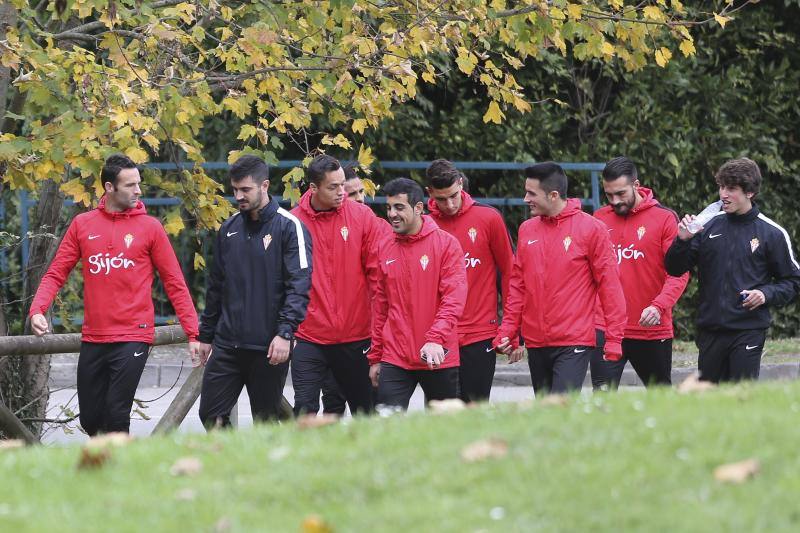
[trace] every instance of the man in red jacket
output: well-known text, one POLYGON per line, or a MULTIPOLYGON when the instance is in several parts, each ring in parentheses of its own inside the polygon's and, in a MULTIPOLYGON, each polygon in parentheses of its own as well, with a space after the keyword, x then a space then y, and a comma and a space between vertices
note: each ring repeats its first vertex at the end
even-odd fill
POLYGON ((105 194, 96 209, 79 215, 70 224, 52 262, 35 295, 29 312, 33 333, 42 336, 50 329, 45 314, 79 259, 83 266, 85 307, 77 380, 81 427, 91 436, 101 432, 129 432, 132 402, 152 344, 154 335, 154 311, 151 294, 154 268, 158 271, 168 296, 189 339, 190 354, 195 364, 199 364, 198 323, 196 312, 169 239, 158 219, 148 216, 141 201, 140 176, 136 164, 124 155, 114 155, 107 159, 101 173, 105 194))
POLYGON ((588 367, 590 350, 595 347, 595 303, 598 296, 607 322, 607 337, 603 356, 610 360, 620 360, 625 321, 625 303, 616 262, 613 257, 607 229, 601 222, 582 211, 579 199, 566 199, 567 177, 559 165, 548 161, 525 168, 525 201, 531 209, 532 218, 524 222, 519 229, 517 252, 509 288, 509 296, 504 305, 504 319, 494 343, 500 351, 510 352, 517 342, 516 333, 521 325, 522 333, 528 352, 528 361, 535 393, 561 393, 581 388, 588 367))
POLYGON ((383 190, 387 197, 387 213, 395 235, 393 239, 384 242, 380 249, 380 278, 375 296, 376 303, 373 324, 372 348, 369 353, 370 377, 378 389, 378 403, 406 409, 416 386, 420 384, 428 401, 459 397, 459 354, 457 325, 465 304, 467 295, 466 276, 462 249, 455 238, 438 227, 431 217, 423 215, 423 193, 420 186, 408 178, 397 178, 386 184, 383 190))
POLYGON ((377 281, 377 247, 381 238, 380 222, 369 207, 356 201, 346 201, 344 189, 345 175, 340 163, 330 155, 318 155, 305 171, 309 189, 301 198, 299 204, 292 212, 309 229, 314 247, 311 291, 307 314, 296 333, 297 343, 293 352, 291 368, 295 399, 294 414, 318 412, 320 390, 328 373, 332 372, 353 414, 370 412, 372 408, 372 392, 366 355, 370 348, 370 321, 364 318, 371 315, 370 287, 377 281))
MULTIPOLYGON (((627 320, 622 348, 622 358, 618 361, 605 361, 600 350, 594 350, 590 363, 593 387, 597 389, 609 387, 617 389, 626 361, 630 361, 634 369, 644 384, 671 385, 672 343, 673 336, 672 309, 684 290, 689 278, 689 273, 676 277, 667 275, 664 264, 664 256, 677 235, 678 216, 671 210, 664 207, 654 198, 651 190, 640 185, 637 170, 633 162, 625 157, 618 157, 608 162, 603 171, 603 186, 609 205, 598 210, 594 216, 606 224, 620 271, 620 277, 626 302, 627 320)), ((598 313, 599 329, 604 330, 603 313, 598 313)))
MULTIPOLYGON (((498 276, 500 281, 504 302, 507 296, 509 281, 513 264, 513 250, 507 228, 499 212, 491 207, 474 201, 470 195, 463 190, 463 175, 447 160, 435 160, 427 170, 429 200, 427 208, 439 227, 457 238, 463 251, 468 284, 468 294, 465 310, 459 322, 460 388, 460 398, 466 402, 489 400, 495 370, 496 358, 493 343, 498 325, 498 276)), ((510 359, 518 360, 522 357, 523 346, 510 359)))

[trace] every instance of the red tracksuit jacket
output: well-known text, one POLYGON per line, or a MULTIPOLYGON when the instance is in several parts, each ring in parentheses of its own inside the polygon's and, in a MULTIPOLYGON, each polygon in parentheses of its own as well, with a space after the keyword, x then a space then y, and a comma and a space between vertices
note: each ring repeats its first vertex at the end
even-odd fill
POLYGON ((509 282, 513 265, 514 255, 508 231, 499 212, 492 207, 475 202, 470 195, 462 191, 462 207, 456 215, 450 217, 440 212, 433 198, 427 203, 431 214, 439 227, 457 238, 462 248, 467 275, 468 292, 465 310, 458 324, 459 342, 461 346, 496 337, 498 324, 497 293, 497 274, 500 272, 503 301, 507 298, 509 282))
MULTIPOLYGON (((594 215, 606 224, 616 260, 620 271, 620 277, 626 301, 627 321, 624 338, 647 340, 659 340, 673 337, 672 309, 685 289, 689 279, 689 273, 677 278, 667 275, 664 264, 664 256, 677 235, 678 216, 671 210, 664 207, 655 199, 650 189, 640 187, 639 192, 643 198, 639 205, 625 217, 616 215, 610 206, 602 207, 594 215), (649 327, 639 326, 642 310, 652 305, 656 307, 662 316, 660 325, 649 327)), ((598 329, 605 329, 604 317, 598 307, 597 324, 598 329)))
POLYGON ((382 244, 379 255, 381 274, 376 293, 376 312, 373 322, 372 347, 367 356, 371 365, 382 361, 410 370, 429 370, 428 364, 420 359, 420 350, 428 341, 442 345, 448 352, 440 368, 456 367, 460 365, 457 325, 467 298, 466 275, 462 249, 455 238, 438 227, 431 217, 423 215, 423 227, 417 235, 398 235, 382 244))
POLYGON ((327 345, 351 342, 369 338, 371 334, 371 295, 378 278, 377 257, 378 246, 386 237, 386 230, 370 208, 357 202, 345 200, 337 210, 316 212, 310 204, 311 192, 307 191, 292 212, 305 225, 312 237, 312 284, 306 317, 295 334, 298 338, 314 343, 327 345))
POLYGON ((113 213, 105 211, 105 196, 96 209, 77 215, 68 228, 53 260, 34 297, 29 314, 46 313, 58 291, 63 285, 77 262, 81 261, 84 280, 84 322, 82 328, 82 341, 100 343, 125 342, 144 342, 152 344, 154 335, 154 310, 151 293, 155 266, 158 271, 167 294, 189 339, 194 342, 198 334, 198 319, 192 300, 171 244, 159 220, 146 214, 145 206, 141 201, 132 209, 113 213))
POLYGON ((599 221, 581 210, 579 199, 569 199, 563 211, 555 217, 535 217, 526 221, 520 226, 515 261, 509 289, 509 296, 504 306, 504 319, 495 341, 497 345, 504 336, 510 338, 513 346, 520 323, 526 346, 530 348, 561 346, 595 346, 595 302, 598 295, 605 315, 608 319, 605 352, 620 355, 625 322, 625 303, 616 262, 611 253, 611 245, 606 227, 599 221))

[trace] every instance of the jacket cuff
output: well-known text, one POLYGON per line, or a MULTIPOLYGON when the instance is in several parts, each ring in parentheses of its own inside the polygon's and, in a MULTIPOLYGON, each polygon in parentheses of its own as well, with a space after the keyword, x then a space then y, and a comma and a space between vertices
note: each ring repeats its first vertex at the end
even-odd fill
POLYGON ((435 343, 444 346, 445 342, 444 338, 440 335, 428 333, 425 338, 426 342, 435 343))
POLYGON ((293 329, 290 325, 285 323, 280 323, 282 324, 278 324, 277 333, 279 336, 286 337, 287 335, 293 338, 295 333, 293 329))
POLYGON ((617 341, 611 341, 607 339, 603 348, 603 354, 609 354, 619 356, 622 354, 621 342, 617 341))
POLYGON ((214 334, 213 332, 207 333, 202 332, 195 338, 200 342, 206 344, 210 344, 212 343, 214 338, 214 334))

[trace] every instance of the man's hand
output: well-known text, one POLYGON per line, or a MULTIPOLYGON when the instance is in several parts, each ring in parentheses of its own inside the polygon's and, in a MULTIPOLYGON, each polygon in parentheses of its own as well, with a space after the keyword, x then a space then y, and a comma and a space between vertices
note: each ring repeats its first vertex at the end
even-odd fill
POLYGON ((511 340, 507 337, 503 337, 500 342, 495 348, 496 351, 505 355, 510 355, 512 351, 511 340))
POLYGON ((639 325, 645 327, 650 327, 658 325, 661 323, 661 315, 659 310, 654 306, 649 306, 643 310, 640 318, 639 325))
POLYGON ((371 365, 369 369, 369 376, 372 383, 373 387, 378 387, 380 373, 381 371, 381 363, 376 363, 378 364, 371 365))
POLYGON ((508 357, 508 364, 512 364, 521 361, 525 353, 525 347, 520 345, 517 349, 512 350, 508 357))
POLYGON ((189 342, 189 351, 192 363, 194 367, 205 366, 210 355, 212 348, 210 344, 199 342, 189 342))
MULTIPOLYGON (((694 221, 695 217, 696 216, 687 214, 683 218, 678 225, 678 232, 677 237, 683 241, 687 241, 694 237, 696 233, 693 233, 688 230, 688 226, 694 221)), ((702 230, 702 226, 697 233, 702 230)))
POLYGON ((48 322, 46 318, 43 314, 34 314, 31 318, 30 322, 33 333, 37 336, 42 336, 49 332, 49 326, 48 322))
POLYGON ((765 304, 766 300, 765 296, 762 291, 758 290, 743 290, 739 293, 743 299, 742 302, 742 306, 746 309, 751 310, 751 311, 765 304))
POLYGON ((432 369, 439 366, 444 360, 445 356, 443 348, 440 344, 429 342, 424 345, 420 351, 420 357, 427 362, 428 366, 432 369))
POLYGON ((620 361, 622 357, 622 355, 620 354, 612 353, 605 351, 604 350, 603 357, 604 361, 615 362, 620 361))
POLYGON ((268 351, 269 365, 278 365, 287 361, 289 357, 290 347, 290 341, 279 336, 275 336, 270 345, 268 351))

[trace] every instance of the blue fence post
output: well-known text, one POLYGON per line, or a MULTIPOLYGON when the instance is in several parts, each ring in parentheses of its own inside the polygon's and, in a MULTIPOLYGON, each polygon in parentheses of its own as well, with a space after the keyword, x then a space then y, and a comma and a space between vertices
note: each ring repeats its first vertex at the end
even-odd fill
POLYGON ((29 204, 27 191, 23 190, 19 192, 20 206, 20 231, 22 239, 21 247, 22 259, 22 265, 23 269, 27 266, 29 255, 29 241, 28 237, 29 225, 29 217, 28 208, 29 204))
POLYGON ((596 211, 600 208, 599 178, 597 170, 591 172, 591 180, 592 196, 593 210, 596 211))

